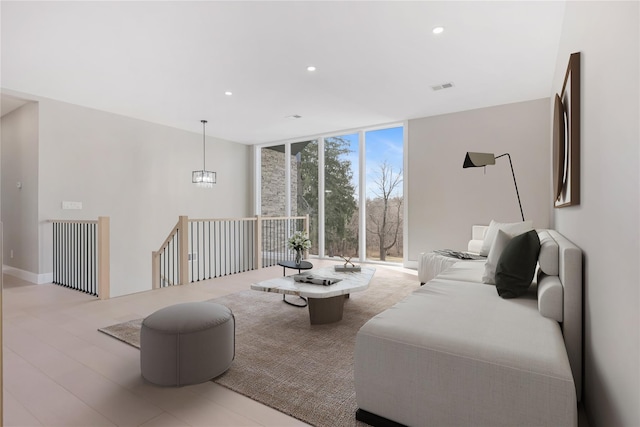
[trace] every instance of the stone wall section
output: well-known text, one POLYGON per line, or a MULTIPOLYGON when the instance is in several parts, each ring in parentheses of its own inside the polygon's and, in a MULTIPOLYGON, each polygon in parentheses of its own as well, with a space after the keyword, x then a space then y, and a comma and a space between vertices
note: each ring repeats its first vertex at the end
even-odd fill
MULTIPOLYGON (((261 151, 261 216, 285 216, 285 183, 285 178, 284 161, 285 153, 269 148, 263 148, 261 151)), ((297 211, 298 171, 297 157, 292 155, 290 159, 291 165, 291 193, 292 197, 291 204, 291 211, 294 215, 297 211)))

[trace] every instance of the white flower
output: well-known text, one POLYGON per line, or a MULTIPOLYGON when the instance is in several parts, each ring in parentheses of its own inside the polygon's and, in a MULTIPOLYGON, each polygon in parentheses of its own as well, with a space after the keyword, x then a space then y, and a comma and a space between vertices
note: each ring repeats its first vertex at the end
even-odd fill
POLYGON ((306 233, 301 231, 296 231, 288 240, 288 247, 293 250, 306 250, 311 248, 311 242, 306 233))

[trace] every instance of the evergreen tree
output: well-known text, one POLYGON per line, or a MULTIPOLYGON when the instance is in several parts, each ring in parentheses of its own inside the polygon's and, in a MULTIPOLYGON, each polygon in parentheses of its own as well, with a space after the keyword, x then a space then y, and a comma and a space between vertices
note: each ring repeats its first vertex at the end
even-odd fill
MULTIPOLYGON (((357 227, 353 227, 353 221, 358 208, 355 197, 355 189, 352 183, 353 174, 351 161, 344 157, 351 152, 348 141, 340 137, 325 138, 325 150, 324 154, 325 168, 325 248, 328 255, 353 255, 357 246, 357 227)), ((300 210, 305 210, 309 213, 311 218, 317 217, 318 207, 318 156, 317 143, 311 142, 300 152, 299 181, 299 198, 298 205, 300 210)), ((310 226, 310 234, 317 236, 317 222, 312 220, 310 226)), ((317 251, 317 242, 313 242, 313 250, 317 251)))

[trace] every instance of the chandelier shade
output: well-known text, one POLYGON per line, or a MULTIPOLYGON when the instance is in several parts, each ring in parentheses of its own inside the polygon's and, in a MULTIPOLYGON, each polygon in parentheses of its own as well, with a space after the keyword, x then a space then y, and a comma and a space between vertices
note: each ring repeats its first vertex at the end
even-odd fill
POLYGON ((216 172, 206 170, 206 157, 205 132, 206 120, 201 120, 203 127, 203 166, 202 170, 196 170, 192 172, 192 183, 196 184, 199 187, 208 188, 212 188, 216 181, 216 172))
POLYGON ((204 170, 198 170, 192 172, 192 183, 195 183, 197 186, 207 188, 212 188, 216 181, 216 172, 204 170))

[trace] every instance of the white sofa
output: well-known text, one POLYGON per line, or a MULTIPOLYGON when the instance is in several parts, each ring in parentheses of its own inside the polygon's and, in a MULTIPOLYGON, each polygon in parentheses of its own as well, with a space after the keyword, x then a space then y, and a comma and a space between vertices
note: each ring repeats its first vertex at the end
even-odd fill
POLYGON ((582 251, 554 230, 537 230, 541 243, 538 280, 523 297, 505 300, 498 296, 495 286, 482 283, 485 261, 464 261, 456 263, 402 301, 368 321, 357 333, 354 360, 355 389, 358 408, 356 418, 373 425, 438 426, 482 425, 487 426, 577 426, 577 403, 581 397, 582 377, 582 251))

